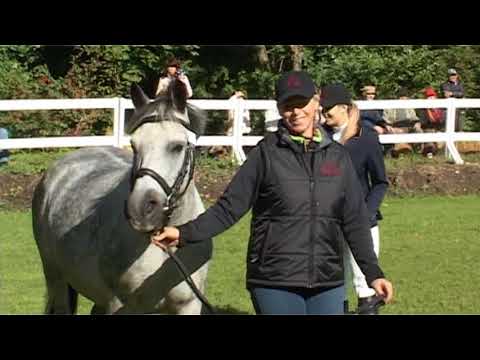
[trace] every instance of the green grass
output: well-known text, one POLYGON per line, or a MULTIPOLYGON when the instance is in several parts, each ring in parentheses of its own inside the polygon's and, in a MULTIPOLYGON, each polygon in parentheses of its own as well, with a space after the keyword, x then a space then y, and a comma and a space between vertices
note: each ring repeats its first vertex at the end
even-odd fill
MULTIPOLYGON (((384 308, 382 314, 480 314, 480 289, 476 285, 480 276, 480 269, 477 264, 480 253, 478 213, 480 209, 480 195, 457 197, 386 198, 382 210, 386 219, 381 223, 381 250, 380 261, 385 272, 395 285, 396 299, 394 303, 384 308)), ((0 264, 0 314, 42 314, 44 300, 44 283, 40 260, 31 232, 31 214, 27 212, 0 212, 0 253, 2 257, 0 264)), ((214 241, 215 248, 207 285, 207 296, 211 303, 222 311, 233 313, 254 313, 245 286, 245 261, 249 224, 249 215, 214 241)), ((81 297, 79 308, 81 314, 88 314, 92 303, 81 297)))
POLYGON ((38 174, 44 171, 50 166, 52 162, 62 157, 67 153, 73 150, 69 149, 54 149, 56 150, 43 151, 39 150, 25 151, 12 151, 9 162, 7 164, 0 166, 0 173, 2 172, 16 174, 38 174))
MULTIPOLYGON (((5 165, 0 166, 0 172, 6 172, 16 174, 37 174, 42 172, 48 168, 52 162, 62 157, 73 149, 63 148, 65 149, 43 150, 20 150, 12 151, 9 162, 5 165)), ((433 159, 429 159, 417 153, 411 154, 401 154, 397 160, 386 156, 385 161, 387 172, 391 170, 406 168, 410 168, 420 164, 444 164, 447 160, 443 154, 443 149, 433 159)), ((221 175, 230 174, 235 171, 238 167, 233 158, 227 157, 220 159, 209 157, 203 153, 196 158, 197 166, 203 169, 207 169, 213 175, 221 175)), ((463 160, 467 163, 480 163, 480 153, 474 153, 470 154, 461 154, 463 160)))
MULTIPOLYGON (((409 169, 414 167, 417 165, 432 165, 445 164, 446 162, 453 163, 452 161, 446 158, 444 154, 444 150, 443 149, 438 152, 438 154, 431 159, 425 157, 420 154, 416 153, 408 154, 400 154, 399 158, 395 159, 389 156, 385 157, 385 165, 387 173, 388 173, 394 170, 405 169, 409 169)), ((464 160, 466 164, 471 163, 480 163, 480 153, 472 153, 468 154, 461 154, 462 159, 464 160)))
MULTIPOLYGON (((52 162, 62 157, 66 154, 74 149, 65 149, 41 150, 19 150, 13 151, 10 157, 10 161, 5 165, 0 166, 0 173, 5 172, 15 174, 36 174, 41 173, 49 167, 52 162)), ((385 162, 387 171, 397 169, 410 168, 420 164, 443 164, 448 161, 441 150, 433 159, 429 159, 417 153, 409 154, 401 154, 398 159, 394 159, 389 156, 385 158, 385 162)), ((208 169, 208 172, 213 176, 217 175, 222 176, 232 174, 238 167, 233 157, 213 158, 205 154, 205 148, 196 159, 196 166, 202 169, 208 169)), ((461 154, 466 163, 480 163, 480 153, 475 153, 471 154, 461 154)))
POLYGON ((221 175, 233 173, 238 167, 234 158, 229 156, 222 158, 214 158, 209 156, 204 153, 202 153, 196 157, 196 166, 202 168, 206 168, 213 174, 217 174, 221 175))
POLYGON ((480 255, 480 245, 477 240, 480 229, 478 218, 480 207, 480 196, 463 196, 461 197, 434 197, 399 199, 386 199, 383 208, 385 219, 381 225, 381 240, 380 261, 385 271, 394 282, 397 294, 396 303, 386 308, 385 313, 409 314, 467 314, 480 313, 479 293, 476 284, 480 275, 480 269, 477 265, 477 259, 480 255))
MULTIPOLYGON (((45 298, 45 288, 41 263, 37 248, 33 238, 30 212, 4 212, 0 211, 0 227, 2 230, 0 237, 0 254, 2 254, 2 260, 0 264, 0 314, 39 314, 43 313, 45 298)), ((88 313, 92 303, 85 298, 81 298, 79 304, 79 313, 88 313)))

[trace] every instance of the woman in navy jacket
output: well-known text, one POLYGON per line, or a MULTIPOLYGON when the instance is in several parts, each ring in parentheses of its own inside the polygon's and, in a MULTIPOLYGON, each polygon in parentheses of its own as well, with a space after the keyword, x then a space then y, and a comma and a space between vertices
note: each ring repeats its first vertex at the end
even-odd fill
MULTIPOLYGON (((321 97, 322 114, 325 120, 325 127, 334 140, 344 145, 348 151, 359 179, 368 210, 374 250, 378 257, 379 251, 379 231, 377 221, 382 218, 379 209, 388 187, 382 150, 377 133, 367 126, 362 125, 357 107, 352 102, 351 93, 341 84, 326 85, 322 90, 321 97)), ((353 272, 353 285, 358 298, 358 313, 363 314, 378 314, 378 308, 382 303, 373 289, 368 286, 364 275, 358 266, 347 245, 345 261, 348 269, 353 272)))

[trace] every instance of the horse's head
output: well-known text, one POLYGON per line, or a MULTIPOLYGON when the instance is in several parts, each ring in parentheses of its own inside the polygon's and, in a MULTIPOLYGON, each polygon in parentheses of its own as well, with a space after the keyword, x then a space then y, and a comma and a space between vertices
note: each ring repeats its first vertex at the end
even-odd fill
POLYGON ((194 166, 192 137, 198 137, 204 129, 206 119, 203 112, 199 109, 187 104, 186 90, 185 86, 181 81, 173 80, 170 85, 166 94, 151 101, 137 85, 132 86, 131 95, 135 107, 135 111, 126 128, 126 132, 131 134, 131 143, 134 154, 131 182, 131 191, 127 203, 127 215, 133 228, 142 232, 150 232, 166 225, 179 200, 190 185, 194 166))

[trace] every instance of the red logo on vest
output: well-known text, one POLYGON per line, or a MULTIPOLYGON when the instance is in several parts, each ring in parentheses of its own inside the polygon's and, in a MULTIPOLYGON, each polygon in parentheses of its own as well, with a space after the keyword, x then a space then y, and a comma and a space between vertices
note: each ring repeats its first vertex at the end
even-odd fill
POLYGON ((334 162, 330 161, 328 161, 323 164, 322 165, 320 169, 320 174, 324 176, 340 176, 341 174, 341 170, 338 165, 334 162))
POLYGON ((301 82, 299 78, 297 76, 293 75, 291 75, 288 79, 287 84, 288 88, 297 88, 301 86, 301 82))

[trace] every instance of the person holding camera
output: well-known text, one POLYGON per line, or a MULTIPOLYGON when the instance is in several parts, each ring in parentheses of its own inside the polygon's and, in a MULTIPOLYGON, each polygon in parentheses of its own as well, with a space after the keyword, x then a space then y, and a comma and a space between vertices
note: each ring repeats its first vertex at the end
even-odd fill
POLYGON ((161 77, 159 81, 158 88, 157 86, 156 96, 166 94, 167 92, 168 86, 171 80, 176 78, 181 81, 186 85, 187 93, 187 98, 191 98, 193 94, 192 88, 188 78, 184 72, 181 68, 180 62, 176 58, 172 58, 167 61, 165 71, 161 77))

